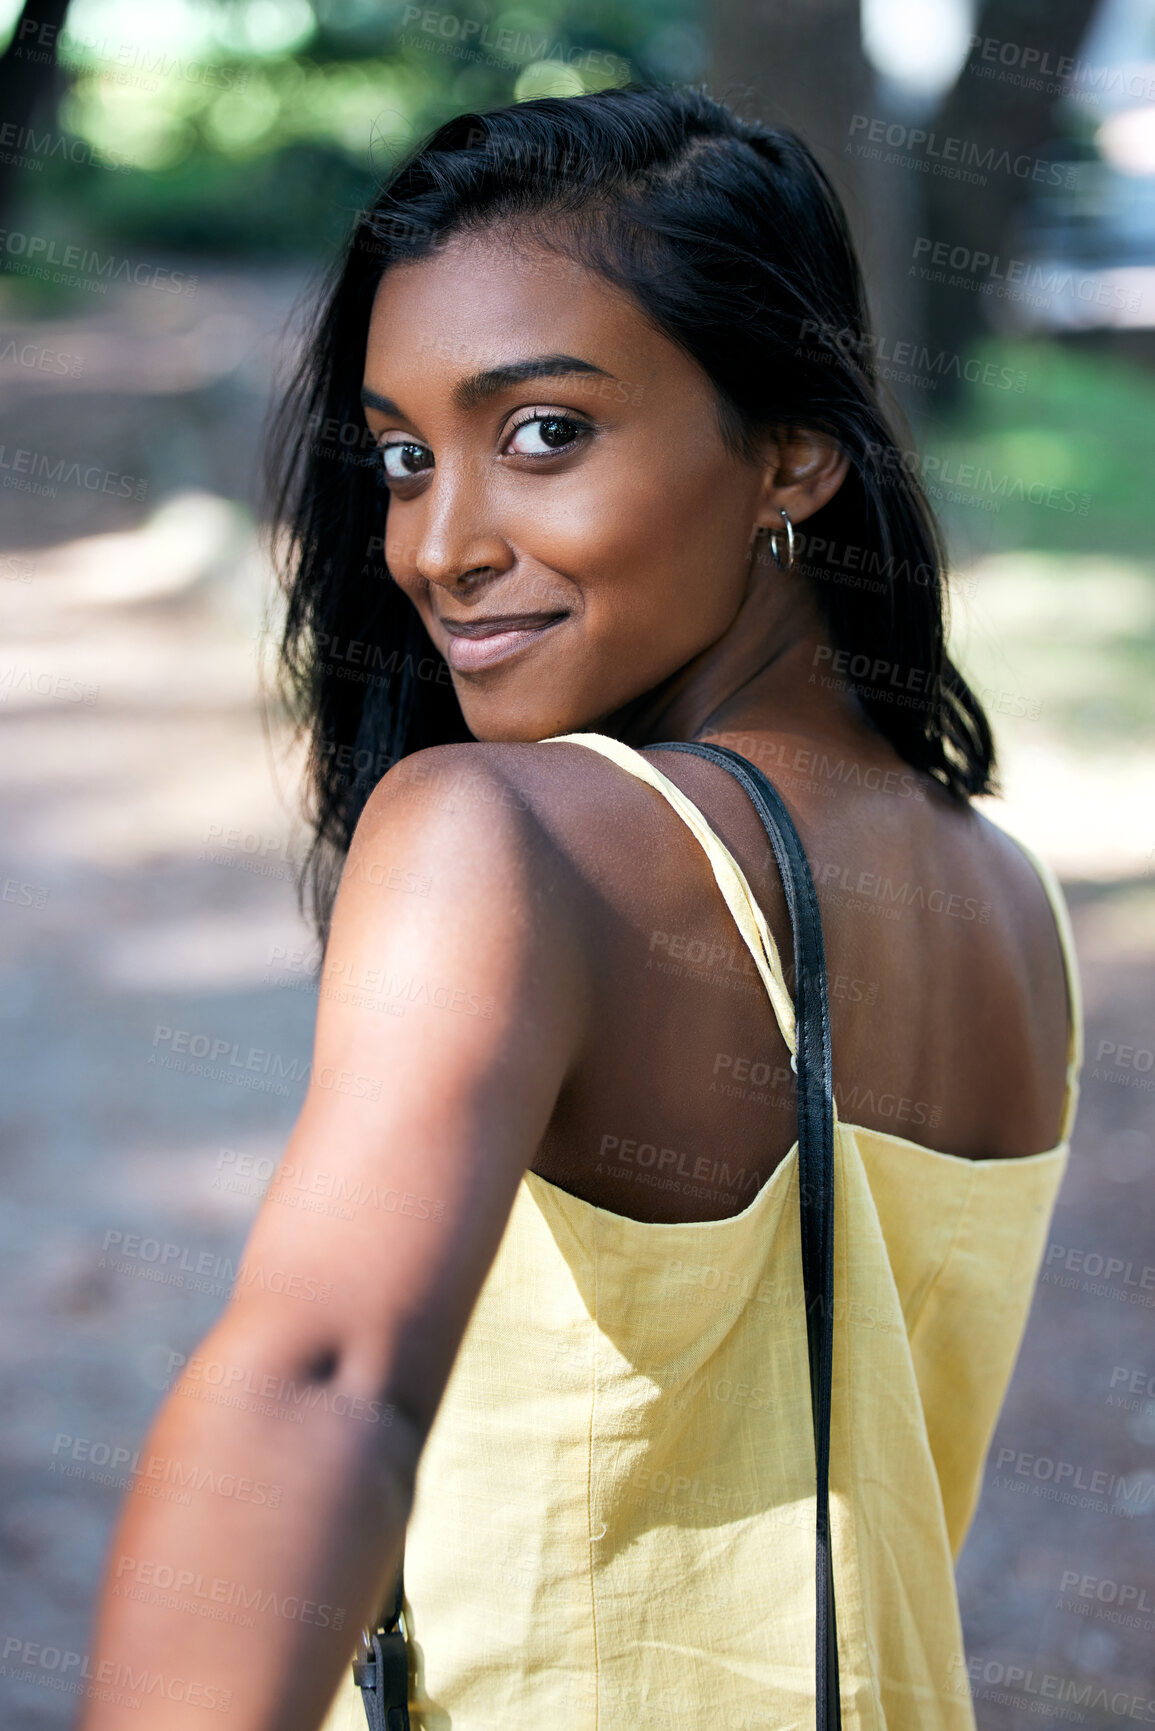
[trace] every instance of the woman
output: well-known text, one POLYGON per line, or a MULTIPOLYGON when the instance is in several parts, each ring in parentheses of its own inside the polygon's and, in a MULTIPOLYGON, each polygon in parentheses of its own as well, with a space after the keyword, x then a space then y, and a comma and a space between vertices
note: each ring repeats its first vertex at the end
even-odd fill
MULTIPOLYGON (((1068 1146, 1080 1052, 1078 991, 1065 912, 1054 878, 968 803, 992 787, 993 745, 980 704, 944 653, 942 562, 926 501, 877 401, 862 284, 838 201, 804 146, 695 92, 633 87, 451 120, 402 168, 355 229, 288 407, 282 514, 291 527, 285 660, 311 727, 316 913, 327 935, 310 1090, 285 1155, 320 1211, 288 1208, 270 1186, 245 1262, 283 1277, 244 1283, 170 1395, 145 1452, 278 1489, 277 1507, 206 1488, 188 1506, 131 1498, 109 1564, 96 1683, 110 1694, 147 1671, 151 1728, 199 1725, 220 1706, 243 1731, 331 1731, 365 1722, 348 1661, 404 1562, 411 1724, 422 1727, 785 1726, 814 1720, 814 1450, 801 1302, 787 907, 764 829, 744 792, 718 764, 661 745, 706 740, 737 750, 776 783, 805 842, 825 927, 838 1116, 831 1497, 842 1718, 846 1726, 973 1727, 953 1574, 1023 1327, 1068 1146)), ((87 1731, 140 1724, 131 1706, 92 1703, 87 1731)))

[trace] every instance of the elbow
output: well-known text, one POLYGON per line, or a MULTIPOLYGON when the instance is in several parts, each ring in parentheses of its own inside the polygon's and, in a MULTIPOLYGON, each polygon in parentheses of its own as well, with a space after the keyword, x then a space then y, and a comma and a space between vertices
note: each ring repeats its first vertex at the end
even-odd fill
POLYGON ((321 1446, 387 1471, 393 1488, 400 1491, 408 1507, 427 1428, 410 1402, 400 1397, 393 1373, 372 1361, 357 1344, 331 1328, 287 1329, 267 1317, 255 1318, 244 1304, 231 1307, 192 1355, 173 1367, 177 1374, 175 1393, 275 1427, 278 1436, 307 1435, 311 1449, 321 1446))

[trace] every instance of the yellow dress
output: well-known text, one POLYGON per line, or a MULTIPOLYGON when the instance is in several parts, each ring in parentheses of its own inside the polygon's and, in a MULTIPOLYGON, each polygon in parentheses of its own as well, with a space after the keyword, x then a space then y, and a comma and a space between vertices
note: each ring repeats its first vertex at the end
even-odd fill
MULTIPOLYGON (((574 1197, 527 1170, 421 1459, 404 1555, 413 1731, 812 1731, 814 1720, 814 1457, 801 1272, 795 1147, 740 1214, 690 1224, 637 1222, 574 1197)), ((1064 947, 1072 1009, 1062 1141, 1032 1157, 972 1160, 932 1151, 902 1137, 837 1122, 835 1138, 835 1311, 830 1493, 842 1711, 847 1731, 974 1731, 953 1569, 977 1503, 981 1473, 1021 1340, 1068 1151, 1083 1050, 1080 988, 1063 894, 1048 868, 1026 849, 1047 890, 1064 947)), ((698 838, 766 986, 788 1046, 794 1051, 794 1018, 776 947, 740 868, 694 805, 635 751, 604 735, 557 735, 597 750, 662 793, 698 838)), ((364 1708, 347 1671, 322 1731, 365 1731, 364 1708)))

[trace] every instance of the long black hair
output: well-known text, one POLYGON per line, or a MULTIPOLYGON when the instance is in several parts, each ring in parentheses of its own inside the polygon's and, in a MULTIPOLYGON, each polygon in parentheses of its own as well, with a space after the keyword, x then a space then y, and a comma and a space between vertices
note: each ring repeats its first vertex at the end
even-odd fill
POLYGON ((796 133, 743 119, 700 89, 633 84, 592 94, 525 101, 492 112, 462 114, 439 127, 397 167, 359 218, 325 288, 310 341, 276 416, 270 448, 273 516, 284 528, 280 572, 287 608, 280 650, 281 689, 309 738, 308 789, 314 840, 307 867, 314 915, 324 931, 340 865, 364 803, 387 767, 415 749, 470 739, 448 672, 408 598, 389 578, 383 555, 387 495, 359 399, 374 291, 390 265, 427 256, 456 235, 502 228, 565 253, 627 291, 644 315, 699 365, 714 386, 720 432, 730 452, 751 459, 764 432, 791 425, 829 433, 850 459, 850 472, 830 502, 807 521, 798 552, 836 650, 815 675, 852 686, 870 720, 910 765, 927 772, 959 800, 993 790, 994 748, 984 708, 945 654, 943 546, 911 451, 902 447, 879 395, 864 286, 844 212, 819 164, 796 133))

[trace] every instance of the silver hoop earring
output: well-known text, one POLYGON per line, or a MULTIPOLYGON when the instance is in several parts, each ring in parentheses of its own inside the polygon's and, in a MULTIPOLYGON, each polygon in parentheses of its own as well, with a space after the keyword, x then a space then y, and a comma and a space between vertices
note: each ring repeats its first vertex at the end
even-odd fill
POLYGON ((785 564, 780 558, 776 537, 782 532, 776 529, 769 529, 768 534, 770 551, 775 563, 782 572, 788 572, 793 567, 795 556, 795 539, 793 527, 788 514, 784 508, 780 508, 780 514, 784 521, 787 539, 787 555, 785 564))

